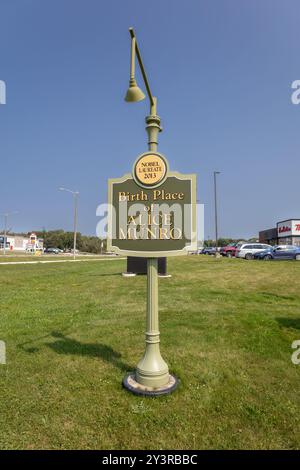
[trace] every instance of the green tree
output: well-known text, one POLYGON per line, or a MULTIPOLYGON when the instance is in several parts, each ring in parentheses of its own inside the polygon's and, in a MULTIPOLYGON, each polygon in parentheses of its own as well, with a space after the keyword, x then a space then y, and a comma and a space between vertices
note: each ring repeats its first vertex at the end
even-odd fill
MULTIPOLYGON (((43 238, 45 248, 55 247, 64 250, 72 250, 74 241, 74 232, 66 232, 60 229, 56 230, 36 232, 38 237, 39 238, 43 238)), ((101 252, 101 244, 103 241, 103 252, 107 251, 106 250, 106 240, 102 240, 95 236, 89 236, 83 235, 79 232, 77 232, 77 236, 76 247, 79 251, 98 254, 101 252)))

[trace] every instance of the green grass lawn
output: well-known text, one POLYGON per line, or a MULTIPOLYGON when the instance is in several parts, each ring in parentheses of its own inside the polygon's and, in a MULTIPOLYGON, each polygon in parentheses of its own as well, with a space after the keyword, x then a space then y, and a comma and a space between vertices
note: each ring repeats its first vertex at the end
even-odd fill
POLYGON ((300 448, 300 367, 291 362, 291 342, 300 338, 300 262, 261 262, 210 258, 202 256, 169 259, 167 267, 173 278, 159 280, 160 324, 162 354, 173 372, 181 379, 181 386, 171 395, 153 398, 137 397, 122 389, 121 382, 125 372, 134 369, 144 350, 146 277, 124 278, 119 274, 125 269, 125 261, 0 266, 0 308, 1 314, 0 339, 7 343, 7 365, 0 365, 0 449, 7 449, 106 449, 138 449, 275 448, 300 448))
MULTIPOLYGON (((43 254, 39 256, 29 253, 21 253, 15 254, 17 253, 8 252, 6 255, 0 254, 0 263, 7 262, 21 262, 28 261, 32 262, 45 261, 71 260, 73 260, 73 255, 67 254, 68 255, 62 254, 43 254)), ((102 255, 90 254, 84 255, 80 254, 76 255, 76 259, 89 259, 108 258, 108 255, 102 255)))

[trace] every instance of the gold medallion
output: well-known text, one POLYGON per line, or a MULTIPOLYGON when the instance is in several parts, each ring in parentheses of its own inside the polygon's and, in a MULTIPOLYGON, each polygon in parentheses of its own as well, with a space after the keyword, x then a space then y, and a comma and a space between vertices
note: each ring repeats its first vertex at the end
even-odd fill
POLYGON ((158 185, 165 178, 167 169, 166 164, 164 160, 160 155, 150 153, 143 156, 136 162, 134 171, 136 180, 142 185, 149 187, 158 185))

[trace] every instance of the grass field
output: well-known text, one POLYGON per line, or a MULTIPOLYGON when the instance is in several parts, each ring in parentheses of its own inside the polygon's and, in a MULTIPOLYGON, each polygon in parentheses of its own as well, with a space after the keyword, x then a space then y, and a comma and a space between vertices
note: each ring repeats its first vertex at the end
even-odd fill
MULTIPOLYGON (((6 255, 0 254, 0 263, 15 262, 25 262, 23 261, 29 262, 48 261, 69 260, 73 260, 73 255, 67 254, 68 255, 62 254, 43 254, 39 256, 33 254, 17 253, 19 254, 8 252, 6 255)), ((84 255, 80 254, 76 255, 76 259, 88 259, 109 258, 105 255, 86 254, 84 255)))
POLYGON ((122 389, 121 382, 125 372, 133 369, 143 353, 144 347, 146 277, 124 278, 119 274, 125 269, 125 261, 72 263, 40 265, 0 266, 0 306, 1 314, 0 339, 7 343, 7 365, 0 365, 0 449, 89 449, 138 449, 275 448, 294 449, 300 447, 300 367, 291 362, 291 342, 300 338, 300 262, 261 262, 210 258, 202 256, 169 259, 168 264, 172 278, 159 280, 161 350, 173 373, 180 377, 181 385, 173 395, 156 398, 140 398, 122 389))

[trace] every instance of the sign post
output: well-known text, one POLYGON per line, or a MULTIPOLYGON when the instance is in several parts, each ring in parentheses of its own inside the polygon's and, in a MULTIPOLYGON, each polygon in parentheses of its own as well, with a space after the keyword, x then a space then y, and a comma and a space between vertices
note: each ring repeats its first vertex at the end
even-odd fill
POLYGON ((152 96, 133 30, 129 28, 132 40, 131 51, 131 67, 130 86, 125 99, 132 102, 144 99, 144 94, 137 86, 134 76, 135 53, 137 55, 150 101, 150 115, 146 117, 146 129, 148 136, 148 151, 138 156, 133 166, 132 173, 119 178, 108 180, 108 250, 127 256, 147 257, 147 296, 146 345, 144 355, 138 364, 135 372, 127 375, 122 384, 133 393, 145 395, 159 395, 172 392, 177 386, 179 380, 169 373, 168 366, 161 356, 158 310, 158 257, 183 255, 197 248, 196 225, 196 176, 170 172, 167 159, 161 154, 157 152, 158 134, 161 130, 159 117, 156 110, 156 99, 152 96))

